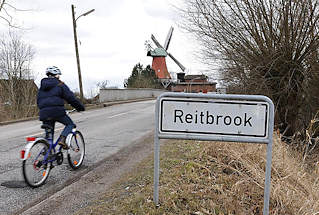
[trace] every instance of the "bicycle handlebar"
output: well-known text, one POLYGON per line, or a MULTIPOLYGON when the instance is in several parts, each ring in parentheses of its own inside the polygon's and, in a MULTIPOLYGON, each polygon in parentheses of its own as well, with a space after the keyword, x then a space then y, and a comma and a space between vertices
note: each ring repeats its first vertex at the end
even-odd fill
POLYGON ((76 109, 74 109, 66 111, 67 114, 69 114, 76 111, 76 109))

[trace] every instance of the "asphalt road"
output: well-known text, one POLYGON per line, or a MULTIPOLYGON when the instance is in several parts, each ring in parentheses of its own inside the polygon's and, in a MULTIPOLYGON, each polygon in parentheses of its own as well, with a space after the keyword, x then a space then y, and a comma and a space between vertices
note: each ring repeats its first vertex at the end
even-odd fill
MULTIPOLYGON (((46 184, 39 188, 33 189, 26 186, 23 182, 20 155, 20 151, 23 147, 25 143, 25 137, 35 135, 40 136, 43 132, 40 128, 41 122, 37 121, 30 121, 0 126, 0 201, 0 214, 9 214, 23 211, 31 207, 52 196, 58 192, 67 188, 68 185, 76 186, 76 182, 84 175, 95 168, 112 155, 124 149, 144 136, 150 134, 154 128, 154 120, 155 100, 116 105, 99 109, 90 110, 82 113, 75 113, 70 116, 76 124, 78 129, 83 133, 86 143, 86 155, 84 163, 80 170, 74 171, 69 167, 65 155, 63 164, 52 169, 46 184), (9 185, 15 185, 15 188, 10 188, 2 185, 9 185)), ((62 125, 57 125, 56 132, 62 131, 62 125)))

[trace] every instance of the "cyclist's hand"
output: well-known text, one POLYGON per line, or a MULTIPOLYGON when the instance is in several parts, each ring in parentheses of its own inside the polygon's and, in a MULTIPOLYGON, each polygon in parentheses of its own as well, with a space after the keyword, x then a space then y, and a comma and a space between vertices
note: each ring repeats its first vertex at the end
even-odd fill
POLYGON ((85 111, 85 107, 81 108, 78 108, 76 109, 78 112, 85 111))

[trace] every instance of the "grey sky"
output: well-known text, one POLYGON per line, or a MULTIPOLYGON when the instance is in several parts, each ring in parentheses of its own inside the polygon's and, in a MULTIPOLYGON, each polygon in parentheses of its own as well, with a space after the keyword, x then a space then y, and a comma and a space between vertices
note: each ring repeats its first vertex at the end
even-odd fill
MULTIPOLYGON (((203 68, 194 58, 193 53, 196 49, 196 45, 183 34, 176 24, 178 18, 171 4, 179 4, 178 0, 163 0, 159 1, 153 0, 84 0, 24 0, 19 2, 11 0, 12 4, 23 9, 32 9, 28 12, 19 12, 15 14, 17 22, 30 30, 25 31, 23 39, 35 47, 36 51, 36 56, 33 63, 34 70, 38 73, 37 82, 44 76, 44 71, 47 66, 55 65, 62 69, 62 79, 74 90, 78 89, 78 84, 71 15, 71 3, 76 6, 76 17, 92 8, 96 11, 77 20, 78 39, 82 42, 79 47, 84 89, 86 93, 92 90, 98 81, 109 80, 110 85, 122 87, 124 79, 129 77, 135 64, 140 62, 145 66, 152 63, 152 59, 146 56, 144 42, 150 39, 152 32, 160 43, 164 44, 165 38, 171 25, 175 28, 169 50, 187 68, 189 73, 196 74, 203 68)), ((167 64, 170 72, 181 72, 172 60, 168 59, 167 64)), ((2 23, 0 30, 5 33, 7 27, 2 23)))

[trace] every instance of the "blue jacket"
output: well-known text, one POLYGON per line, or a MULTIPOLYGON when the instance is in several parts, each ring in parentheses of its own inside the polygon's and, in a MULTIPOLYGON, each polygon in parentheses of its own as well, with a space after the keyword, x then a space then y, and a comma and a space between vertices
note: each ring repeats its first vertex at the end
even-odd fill
POLYGON ((83 105, 74 95, 67 86, 63 82, 56 78, 50 78, 45 78, 41 80, 41 85, 39 91, 38 89, 37 102, 38 108, 40 109, 40 113, 39 113, 41 122, 42 121, 61 117, 66 115, 64 105, 64 100, 65 100, 78 111, 83 111, 86 109, 83 105))

